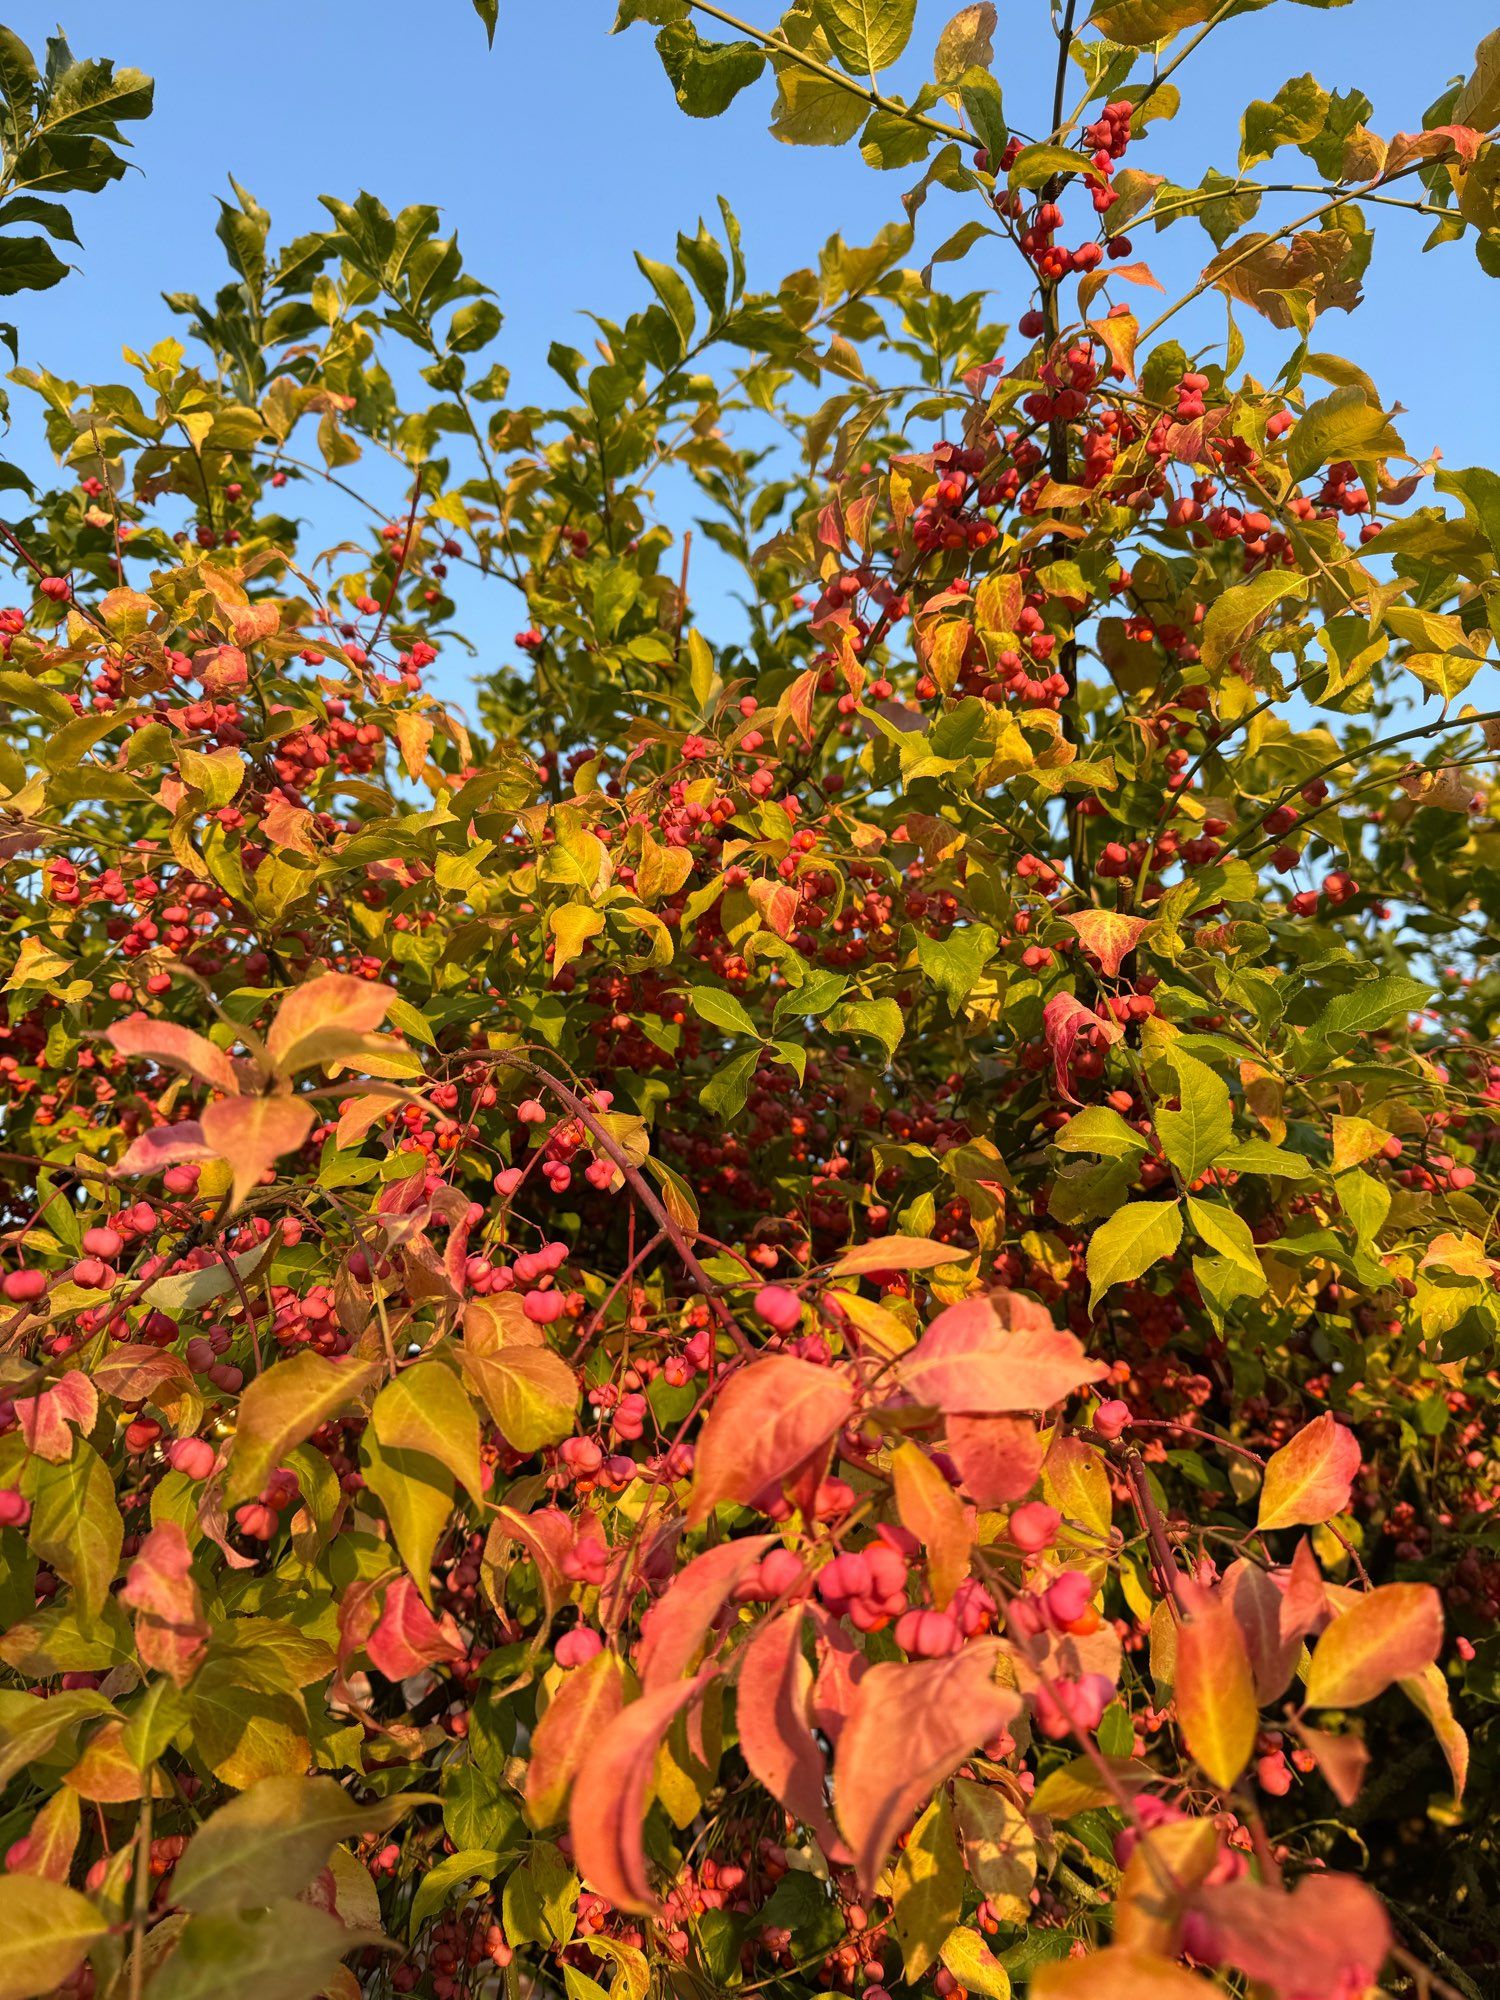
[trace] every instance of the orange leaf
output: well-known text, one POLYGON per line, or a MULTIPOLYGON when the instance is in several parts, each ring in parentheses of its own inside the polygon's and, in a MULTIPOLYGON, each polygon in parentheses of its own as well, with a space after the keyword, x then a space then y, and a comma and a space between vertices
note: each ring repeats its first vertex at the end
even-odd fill
POLYGON ((643 1620, 643 1636, 635 1662, 643 1685, 648 1691, 666 1682, 677 1680, 692 1664, 700 1645, 732 1594, 777 1538, 765 1534, 722 1544, 693 1558, 674 1578, 666 1593, 653 1605, 643 1620))
POLYGON ((1074 1335, 1055 1326, 1046 1308, 1021 1294, 1003 1292, 962 1301, 939 1315, 899 1366, 902 1385, 915 1400, 950 1413, 993 1415, 1048 1408, 1107 1372, 1102 1365, 1089 1360, 1074 1335))
POLYGON ((119 1053, 179 1070, 233 1096, 240 1087, 230 1058, 209 1040, 184 1027, 137 1012, 107 1029, 106 1038, 119 1053))
POLYGON ((1239 1779, 1253 1751, 1260 1718, 1246 1643, 1228 1602, 1200 1593, 1177 1635, 1175 1691, 1179 1724, 1188 1749, 1196 1763, 1218 1787, 1228 1790, 1239 1779))
POLYGON ((360 1051, 365 1037, 381 1025, 394 995, 391 990, 347 974, 331 973, 319 976, 285 996, 266 1037, 266 1047, 277 1076, 285 1076, 303 1068, 320 1065, 360 1051))
POLYGON ((541 1584, 545 1617, 549 1624, 571 1588, 561 1564, 574 1545, 573 1525, 566 1514, 552 1506, 525 1515, 503 1504, 497 1508, 485 1544, 481 1565, 481 1578, 493 1604, 501 1608, 501 1578, 497 1575, 506 1546, 513 1542, 520 1546, 536 1567, 541 1584))
POLYGON ((1038 1965, 1028 1988, 1032 2000, 1217 2000, 1218 1986, 1191 1973, 1179 1964, 1151 1952, 1116 1946, 1078 1958, 1070 1957, 1038 1965))
POLYGON ((568 1671, 533 1731, 525 1787, 527 1813, 533 1825, 546 1828, 557 1820, 575 1776, 592 1751, 597 1737, 622 1710, 624 1682, 620 1656, 605 1649, 580 1666, 568 1671))
POLYGON ((657 1753, 673 1718, 702 1692, 715 1673, 707 1669, 692 1681, 666 1683, 625 1707, 597 1737, 590 1752, 588 1782, 574 1790, 570 1821, 576 1863, 585 1880, 619 1910, 647 1914, 658 1908, 646 1872, 644 1829, 648 1794, 657 1753))
POLYGON ((1230 1607, 1241 1632, 1251 1664, 1257 1699, 1262 1705, 1275 1699, 1289 1687, 1302 1647, 1302 1632, 1284 1629, 1286 1597, 1262 1567, 1244 1559, 1236 1559, 1225 1572, 1217 1594, 1230 1607))
POLYGON ((445 1611, 435 1618, 425 1605, 415 1584, 405 1574, 396 1576, 387 1589, 381 1616, 363 1645, 376 1670, 398 1683, 434 1663, 463 1657, 465 1647, 452 1616, 445 1611))
POLYGON ((301 1149, 315 1120, 314 1108, 304 1100, 286 1096, 226 1098, 211 1103, 202 1114, 201 1127, 205 1143, 230 1165, 232 1174, 231 1213, 238 1208, 278 1157, 301 1149))
POLYGON ((1195 1906, 1210 1928, 1215 1958, 1279 1994, 1362 1994, 1375 1984, 1393 1939, 1385 1910, 1375 1893, 1349 1875, 1320 1872, 1306 1876, 1290 1894, 1248 1876, 1199 1890, 1195 1906))
POLYGON ((153 1128, 135 1139, 112 1171, 118 1177, 134 1177, 158 1173, 175 1164, 200 1162, 216 1157, 215 1149, 206 1143, 202 1127, 197 1121, 182 1121, 153 1128))
POLYGON ((853 1850, 861 1888, 871 1891, 895 1841, 920 1806, 971 1752, 1006 1728, 1022 1708, 1020 1695, 995 1680, 1003 1645, 996 1639, 973 1640, 954 1656, 914 1663, 884 1662, 871 1667, 859 1682, 838 1742, 835 1769, 835 1802, 840 1825, 853 1850))
POLYGON ((192 1551, 184 1531, 176 1522, 162 1521, 147 1534, 130 1566, 120 1599, 136 1612, 135 1639, 137 1653, 147 1669, 164 1674, 177 1687, 186 1686, 205 1656, 213 1630, 204 1617, 199 1594, 191 1574, 192 1551))
POLYGON ((1257 1527, 1262 1531, 1298 1525, 1318 1525, 1343 1511, 1348 1504, 1352 1483, 1361 1465, 1360 1445, 1352 1432, 1325 1412, 1302 1429, 1268 1461, 1261 1493, 1257 1527))
POLYGON ((788 1355, 772 1355, 756 1360, 729 1378, 709 1412, 697 1449, 688 1526, 700 1524, 720 1501, 733 1500, 747 1506, 780 1492, 781 1485, 824 1448, 850 1416, 856 1403, 850 1384, 842 1373, 788 1355))
POLYGON ((1117 977, 1124 958, 1152 926, 1152 920, 1100 909, 1061 915, 1061 920, 1074 931, 1083 947, 1109 978, 1117 977))
POLYGON ((892 1465, 895 1498, 900 1522, 917 1538, 925 1554, 936 1608, 944 1609, 969 1570, 973 1536, 965 1508, 939 1468, 917 1443, 907 1440, 895 1450, 892 1465))
POLYGON ((946 1448, 959 1470, 965 1490, 980 1508, 992 1508, 1021 1499, 1033 1488, 1041 1472, 1043 1448, 1035 1423, 1024 1417, 950 1415, 946 1427, 946 1448))
POLYGON ((803 1609, 793 1604, 759 1627, 740 1657, 736 1715, 741 1751, 752 1774, 784 1807, 813 1832, 826 1857, 837 1859, 845 1852, 825 1805, 826 1761, 809 1722, 813 1673, 802 1652, 803 1609))
POLYGON ((1429 1585, 1412 1583, 1378 1586, 1333 1620, 1316 1644, 1308 1676, 1306 1698, 1309 1707, 1354 1707, 1371 1700, 1396 1680, 1420 1674, 1436 1660, 1443 1638, 1443 1612, 1438 1592, 1429 1585))

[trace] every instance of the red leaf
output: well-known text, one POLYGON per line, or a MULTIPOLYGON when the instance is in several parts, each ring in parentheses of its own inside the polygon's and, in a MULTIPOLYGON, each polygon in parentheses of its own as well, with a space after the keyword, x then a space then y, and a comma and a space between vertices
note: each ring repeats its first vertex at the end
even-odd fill
POLYGON ((962 1301, 942 1312, 899 1366, 900 1381, 913 1399, 951 1414, 995 1415, 1048 1408, 1107 1372, 1103 1365, 1090 1361, 1074 1335, 1055 1326, 1045 1308, 1020 1294, 1001 1292, 962 1301))
POLYGON ((917 1809, 968 1755, 1007 1726, 1021 1710, 1021 1696, 995 1679, 1003 1648, 997 1639, 973 1640, 954 1656, 915 1663, 882 1662, 871 1667, 861 1679, 835 1754, 835 1799, 839 1823, 852 1848, 861 1888, 869 1894, 895 1841, 917 1809))
POLYGON ((647 1690, 677 1679, 691 1666, 702 1642, 731 1595, 777 1537, 765 1534, 722 1544, 692 1559, 642 1619, 642 1639, 634 1660, 643 1685, 647 1690))
POLYGON ((1360 1445, 1352 1432, 1325 1412, 1302 1429, 1268 1461, 1260 1497, 1258 1527, 1262 1531, 1292 1526, 1321 1524, 1343 1511, 1348 1505, 1352 1483, 1361 1465, 1360 1445))
POLYGON ((232 1209, 237 1209, 279 1157, 302 1148, 315 1120, 314 1108, 303 1099, 286 1096, 224 1098, 208 1105, 201 1117, 202 1137, 213 1153, 230 1163, 233 1191, 232 1209))
POLYGON ((728 1499, 750 1506, 763 1496, 779 1492, 783 1483, 834 1437, 852 1413, 856 1403, 849 1381, 842 1373, 788 1355, 771 1355, 754 1361, 726 1381, 707 1417, 697 1449, 693 1491, 687 1518, 689 1527, 701 1523, 718 1503, 728 1499))
POLYGON ((381 1617, 363 1644, 374 1667, 392 1681, 404 1680, 432 1663, 463 1657, 465 1649, 453 1619, 447 1612, 435 1619, 424 1603, 414 1583, 405 1574, 395 1577, 387 1588, 381 1617))
POLYGON ((278 1075, 286 1076, 301 1068, 319 1065, 358 1051, 365 1037, 381 1025, 394 995, 391 990, 347 974, 331 973, 318 976, 285 996, 266 1037, 267 1052, 278 1075))
POLYGON ((761 1626, 740 1657, 736 1714, 741 1750, 752 1774, 790 1812, 812 1831, 826 1857, 838 1861, 845 1852, 825 1805, 826 1762, 810 1726, 810 1703, 813 1675, 802 1651, 803 1609, 791 1605, 761 1626))
POLYGON ((946 1448, 958 1469, 966 1491, 980 1508, 991 1508, 1019 1500, 1031 1490, 1040 1475, 1043 1449, 1035 1423, 1023 1417, 955 1415, 949 1417, 946 1426, 946 1448))
POLYGON ((135 1646, 143 1664, 182 1687, 189 1681, 204 1658, 211 1635, 191 1573, 192 1551, 182 1527, 166 1520, 147 1533, 120 1592, 121 1601, 138 1613, 135 1625, 135 1646))
POLYGON ((702 1692, 717 1670, 706 1669, 690 1682, 672 1681, 646 1693, 621 1711, 597 1738, 590 1755, 588 1783, 575 1788, 570 1818, 576 1864, 586 1881, 619 1910, 650 1914, 658 1908, 647 1877, 644 1849, 644 1826, 648 1794, 657 1752, 674 1717, 702 1692))
POLYGON ((1110 1045, 1120 1040, 1124 1031, 1121 1024, 1103 1019, 1068 993, 1060 993, 1049 1000, 1043 1010, 1044 1032, 1053 1060, 1053 1072, 1058 1091, 1065 1103, 1078 1103, 1071 1090, 1069 1070, 1075 1046, 1086 1032, 1092 1044, 1110 1045))
POLYGON ((1219 1959, 1282 1996, 1362 1994, 1375 1984, 1392 1943, 1389 1922, 1379 1897, 1352 1876, 1318 1872, 1304 1877, 1290 1894, 1246 1876, 1199 1891, 1195 1904, 1211 1928, 1219 1959))
POLYGON ((203 1037, 182 1026, 138 1012, 106 1030, 106 1037, 116 1050, 127 1057, 136 1057, 179 1070, 230 1095, 238 1093, 239 1083, 232 1063, 225 1053, 203 1037))

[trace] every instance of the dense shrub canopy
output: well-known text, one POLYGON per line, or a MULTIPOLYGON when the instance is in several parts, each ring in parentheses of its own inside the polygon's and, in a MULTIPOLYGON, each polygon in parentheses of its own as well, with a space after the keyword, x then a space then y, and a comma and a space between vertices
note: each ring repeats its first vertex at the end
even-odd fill
MULTIPOLYGON (((1329 349, 1371 258, 1445 246, 1500 271, 1500 38, 1405 133, 1376 134, 1367 99, 1299 76, 1220 134, 1196 186, 1151 171, 1153 126, 1177 113, 1197 46, 1253 0, 1122 0, 1056 9, 1056 102, 1010 104, 992 62, 996 8, 965 6, 909 101, 884 82, 910 37, 915 0, 799 0, 773 30, 690 0, 622 0, 620 27, 652 34, 682 111, 705 118, 769 76, 778 139, 859 146, 904 194, 899 222, 759 291, 727 208, 641 264, 644 305, 553 354, 555 407, 510 401, 496 304, 433 208, 324 197, 321 226, 286 241, 243 187, 218 225, 230 275, 106 385, 16 370, 44 406, 58 484, 7 471, 13 608, 0 611, 0 1663, 0 1997, 703 1996, 721 1991, 1102 2000, 1358 2000, 1371 1989, 1477 1996, 1496 1957, 1495 1118, 1498 725, 1469 695, 1500 629, 1500 476, 1414 457, 1392 393, 1329 349), (458 658, 457 575, 525 600, 514 665, 486 662, 467 720, 427 685, 458 658), (1202 278, 1173 300, 1146 261, 1162 229, 1207 232, 1202 278), (737 608, 699 603, 691 536, 742 570, 737 608), (320 553, 304 524, 336 487, 369 532, 320 553), (955 234, 910 268, 923 204, 948 204, 955 234)), ((10 294, 61 280, 71 202, 113 180, 149 81, 0 30, 0 272, 10 294)))

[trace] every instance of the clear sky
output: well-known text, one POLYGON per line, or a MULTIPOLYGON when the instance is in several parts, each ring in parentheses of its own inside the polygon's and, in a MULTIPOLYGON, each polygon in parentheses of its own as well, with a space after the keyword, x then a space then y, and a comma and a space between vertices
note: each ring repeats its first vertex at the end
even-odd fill
MULTIPOLYGON (((62 0, 61 22, 78 55, 108 55, 157 77, 156 114, 130 129, 137 171, 99 197, 79 198, 80 271, 54 292, 17 300, 23 357, 80 380, 120 378, 119 351, 182 329, 160 300, 162 290, 213 291, 224 271, 212 224, 231 172, 271 210, 280 236, 320 223, 317 195, 371 189, 393 208, 413 200, 437 203, 459 234, 469 268, 493 286, 507 319, 500 347, 520 399, 546 401, 555 393, 544 352, 555 337, 588 346, 586 307, 619 317, 646 299, 632 251, 670 258, 674 237, 723 192, 743 222, 752 283, 767 285, 810 260, 834 228, 859 241, 895 215, 916 171, 873 173, 854 149, 791 148, 768 135, 771 85, 766 77, 717 121, 691 121, 677 110, 645 26, 609 36, 615 0, 504 0, 493 52, 466 0, 161 0, 152 8, 122 8, 116 0, 62 0)), ((1193 181, 1211 164, 1231 171, 1240 108, 1307 69, 1329 88, 1359 85, 1374 101, 1374 130, 1412 129, 1447 79, 1471 68, 1474 45, 1497 22, 1493 0, 1359 0, 1333 10, 1281 3, 1219 29, 1179 76, 1185 104, 1174 127, 1153 126, 1139 163, 1193 181)), ((1319 343, 1351 355, 1407 413, 1400 428, 1414 452, 1440 448, 1450 464, 1500 463, 1500 410, 1493 383, 1500 284, 1483 276, 1463 244, 1416 257, 1425 226, 1417 217, 1384 215, 1364 308, 1352 321, 1332 312, 1320 322, 1319 343)), ((1054 48, 1044 0, 1001 0, 995 64, 1012 122, 1032 132, 1046 126, 1054 48)), ((1195 223, 1137 243, 1168 280, 1190 282, 1211 247, 1195 223)), ((916 36, 893 81, 914 89, 956 0, 919 0, 916 36)), ((994 255, 995 316, 1015 318, 1014 253, 997 243, 957 267, 964 287, 986 283, 985 251, 994 255)), ((516 613, 508 603, 461 616, 487 653, 508 649, 516 613)), ((34 46, 57 24, 59 0, 13 0, 5 18, 34 46)), ((940 192, 924 210, 922 243, 935 244, 971 212, 940 192)), ((41 450, 17 396, 17 453, 40 469, 41 450)), ((777 10, 766 0, 741 0, 747 17, 770 26, 777 10)), ((1251 353, 1273 367, 1279 343, 1251 353)))

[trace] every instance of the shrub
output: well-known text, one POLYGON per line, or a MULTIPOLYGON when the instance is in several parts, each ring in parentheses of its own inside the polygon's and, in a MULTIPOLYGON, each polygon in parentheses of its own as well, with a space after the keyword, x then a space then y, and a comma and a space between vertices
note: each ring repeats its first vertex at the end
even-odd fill
MULTIPOLYGON (((1495 715, 1463 701, 1499 629, 1497 475, 1418 462, 1375 383, 1321 346, 1324 315, 1357 307, 1375 219, 1500 260, 1497 38, 1410 133, 1378 137, 1366 99, 1298 78, 1245 112, 1238 165, 1174 187, 1148 165, 1194 48, 1236 5, 1129 0, 1059 14, 1056 107, 1012 133, 991 63, 994 7, 964 7, 909 103, 880 82, 910 35, 914 0, 798 0, 777 29, 705 41, 723 12, 685 0, 623 0, 620 25, 648 24, 682 109, 706 117, 773 71, 775 134, 920 174, 899 224, 756 292, 728 209, 640 267, 650 296, 585 354, 556 346, 557 408, 514 406, 495 350, 501 314, 432 209, 325 198, 326 223, 283 244, 248 190, 222 211, 230 280, 113 383, 81 387, 29 366, 63 482, 40 493, 13 467, 15 606, 0 613, 0 943, 3 1201, 0 1995, 245 1996, 846 1992, 1105 2000, 1477 1992, 1495 1952, 1494 1109, 1495 715), (427 686, 455 657, 454 574, 521 593, 520 665, 488 664, 471 721, 427 686), (1213 257, 1185 300, 1154 299, 1145 230, 1200 224, 1213 257), (743 613, 703 629, 687 517, 742 573, 743 613), (354 496, 370 532, 317 557, 302 546, 324 485, 354 496), (953 196, 964 217, 923 273, 908 266, 918 208, 953 196), (1009 292, 942 290, 939 272, 980 250, 1009 292), (1188 349, 1198 301, 1212 293, 1228 334, 1188 349)), ((45 71, 4 31, 4 201, 6 290, 56 281, 67 194, 102 188, 150 83, 53 46, 45 71)))

